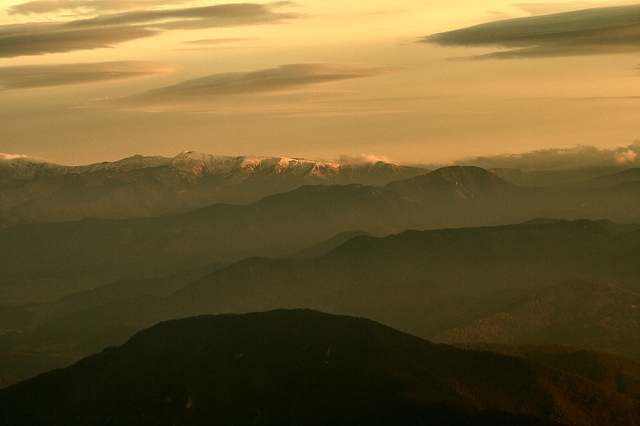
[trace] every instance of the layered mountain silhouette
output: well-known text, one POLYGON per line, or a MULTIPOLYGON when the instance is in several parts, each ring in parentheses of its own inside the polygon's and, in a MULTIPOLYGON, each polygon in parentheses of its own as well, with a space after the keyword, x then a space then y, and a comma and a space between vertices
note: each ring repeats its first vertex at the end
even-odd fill
POLYGON ((46 163, 4 162, 0 165, 0 216, 6 218, 0 236, 0 373, 23 378, 67 364, 110 345, 120 345, 136 332, 164 320, 199 315, 301 307, 372 318, 424 338, 437 338, 452 342, 563 343, 638 357, 636 303, 639 286, 640 227, 612 223, 640 222, 640 185, 635 168, 609 175, 590 173, 590 179, 547 188, 518 186, 479 167, 445 167, 432 172, 382 163, 350 166, 295 159, 210 156, 187 151, 174 158, 136 156, 116 162, 76 167, 58 166, 46 163))
POLYGON ((541 188, 531 188, 514 185, 479 167, 448 167, 413 178, 392 182, 384 186, 346 185, 307 185, 286 193, 271 195, 249 205, 217 204, 187 213, 171 216, 121 220, 87 219, 75 222, 24 224, 0 230, 0 267, 7 272, 0 280, 0 294, 5 300, 22 301, 28 294, 40 294, 42 298, 50 298, 119 280, 157 277, 204 266, 213 261, 233 261, 252 256, 282 256, 297 252, 347 231, 359 230, 375 235, 385 235, 411 229, 481 226, 523 222, 537 217, 607 219, 623 223, 640 219, 640 188, 637 182, 627 182, 608 189, 573 189, 557 192, 541 188))
POLYGON ((452 425, 636 425, 640 423, 638 400, 578 375, 522 358, 431 343, 361 318, 335 316, 302 310, 282 311, 241 315, 207 316, 165 322, 139 333, 119 348, 111 348, 85 359, 70 367, 27 380, 0 391, 0 421, 4 425, 46 424, 51 425, 97 424, 184 425, 208 424, 387 425, 443 424, 452 425))
MULTIPOLYGON (((380 161, 376 163, 344 164, 309 160, 274 157, 222 156, 186 151, 173 158, 134 156, 117 161, 80 166, 65 166, 48 163, 37 163, 19 159, 0 163, 0 228, 23 222, 67 221, 88 218, 118 219, 144 217, 183 213, 217 203, 247 204, 273 194, 287 192, 304 185, 333 185, 358 184, 383 186, 390 182, 422 175, 429 171, 423 168, 397 165, 380 161)), ((555 186, 555 190, 609 188, 622 183, 640 181, 637 169, 622 170, 611 168, 524 172, 516 169, 494 169, 495 173, 510 182, 530 187, 555 186)), ((435 176, 425 180, 416 188, 409 184, 393 185, 392 189, 403 189, 415 195, 444 195, 442 191, 452 190, 453 197, 477 197, 476 191, 487 192, 485 186, 491 184, 491 179, 474 174, 471 167, 445 168, 444 178, 459 187, 449 187, 435 176)), ((557 210, 558 199, 544 200, 557 210)), ((595 217, 583 216, 592 219, 606 218, 619 220, 613 217, 595 217)), ((542 196, 541 190, 528 194, 542 196)))
POLYGON ((617 173, 606 174, 570 184, 564 186, 569 186, 587 188, 608 188, 627 183, 640 181, 640 168, 637 167, 629 169, 616 172, 617 173))
POLYGON ((625 181, 630 180, 638 180, 637 177, 633 177, 633 172, 625 173, 627 170, 631 170, 628 165, 621 164, 614 166, 586 167, 533 170, 524 170, 516 168, 490 168, 492 172, 512 183, 525 186, 558 188, 581 187, 595 188, 602 185, 607 186, 612 186, 616 184, 614 181, 621 183, 618 179, 625 181), (608 176, 615 176, 619 175, 613 179, 608 176))
POLYGON ((42 355, 43 369, 30 369, 28 374, 10 368, 0 372, 23 378, 47 368, 57 359, 66 362, 125 341, 135 332, 163 320, 206 314, 237 313, 284 308, 306 307, 330 312, 368 317, 421 337, 432 339, 492 316, 503 317, 510 312, 525 312, 521 315, 510 315, 494 332, 515 335, 514 339, 473 339, 451 338, 448 342, 481 341, 532 343, 563 343, 616 352, 640 359, 637 342, 638 310, 633 308, 639 298, 640 228, 636 225, 617 225, 610 222, 538 220, 530 223, 509 226, 410 231, 381 238, 363 235, 356 236, 323 255, 310 258, 248 258, 223 268, 213 265, 210 273, 190 272, 193 282, 178 274, 172 278, 119 283, 68 296, 51 303, 19 305, 6 312, 0 328, 20 330, 0 336, 0 346, 10 360, 19 359, 20 353, 42 355), (516 332, 523 328, 523 320, 526 326, 540 324, 536 340, 521 339, 516 332))
POLYGON ((0 163, 0 226, 29 221, 66 221, 87 218, 117 219, 156 216, 186 212, 217 203, 246 204, 272 194, 286 192, 304 185, 315 184, 353 184, 383 185, 391 181, 426 173, 425 169, 382 162, 355 164, 346 164, 274 157, 220 156, 186 151, 173 158, 135 156, 118 161, 71 167, 52 164, 17 161, 0 163))

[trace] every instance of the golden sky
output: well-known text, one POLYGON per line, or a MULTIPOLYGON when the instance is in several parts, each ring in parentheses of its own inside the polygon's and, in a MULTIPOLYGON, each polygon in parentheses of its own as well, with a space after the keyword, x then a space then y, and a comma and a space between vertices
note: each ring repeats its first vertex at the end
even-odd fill
POLYGON ((174 156, 185 149, 225 155, 265 155, 332 160, 364 155, 382 157, 405 163, 444 163, 463 158, 587 146, 606 150, 630 145, 640 138, 640 6, 630 2, 551 1, 539 3, 457 0, 434 2, 421 0, 367 1, 306 0, 263 3, 225 3, 203 0, 0 0, 0 153, 36 156, 67 165, 115 160, 136 154, 174 156))

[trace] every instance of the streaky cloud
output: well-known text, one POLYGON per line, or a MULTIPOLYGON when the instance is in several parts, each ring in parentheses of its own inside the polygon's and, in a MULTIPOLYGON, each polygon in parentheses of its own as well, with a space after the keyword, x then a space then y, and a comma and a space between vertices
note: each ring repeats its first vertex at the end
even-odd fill
POLYGON ((80 27, 85 26, 96 27, 126 25, 148 25, 154 28, 173 29, 198 29, 256 24, 260 23, 279 22, 285 19, 289 19, 299 16, 291 13, 274 13, 269 6, 252 3, 237 3, 177 9, 149 10, 138 10, 113 14, 101 15, 93 18, 76 20, 65 24, 70 27, 80 27))
POLYGON ((231 96, 275 92, 283 92, 326 83, 377 76, 393 72, 391 68, 349 63, 305 63, 301 64, 286 64, 279 67, 247 72, 221 73, 184 81, 173 85, 151 90, 138 94, 126 97, 101 100, 100 104, 134 108, 138 107, 165 108, 171 109, 180 108, 186 105, 201 105, 215 102, 221 99, 227 99, 231 96))
POLYGON ((136 10, 118 13, 103 14, 95 17, 74 20, 66 22, 44 22, 6 25, 0 26, 0 58, 56 53, 103 48, 128 41, 153 36, 163 31, 215 28, 250 25, 279 23, 301 16, 293 13, 279 13, 272 10, 273 6, 248 3, 238 3, 199 7, 153 10, 136 10))
POLYGON ((97 83, 152 76, 176 71, 176 66, 156 62, 136 61, 117 61, 115 62, 83 63, 67 64, 15 66, 0 67, 0 90, 24 89, 97 83))
POLYGON ((624 53, 640 51, 640 5, 593 8, 568 12, 496 21, 423 37, 418 41, 449 47, 488 47, 504 49, 483 55, 470 57, 475 59, 548 57, 624 53))
POLYGON ((85 10, 91 12, 118 11, 135 9, 143 7, 161 6, 168 5, 176 5, 185 3, 189 0, 36 0, 12 6, 7 9, 9 14, 32 15, 72 11, 85 10))
POLYGON ((64 53, 79 50, 88 50, 100 48, 111 47, 115 44, 156 35, 159 31, 146 28, 134 27, 95 28, 91 27, 85 28, 66 28, 60 24, 48 23, 34 23, 0 27, 0 58, 36 55, 51 53, 64 53))

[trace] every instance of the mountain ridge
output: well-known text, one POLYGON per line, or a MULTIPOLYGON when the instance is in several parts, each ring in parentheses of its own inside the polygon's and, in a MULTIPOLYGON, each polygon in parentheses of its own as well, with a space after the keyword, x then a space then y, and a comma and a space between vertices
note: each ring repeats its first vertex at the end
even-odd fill
POLYGON ((60 424, 91 424, 107 419, 114 424, 206 424, 216 420, 224 424, 376 425, 447 424, 454 426, 485 424, 496 426, 514 425, 639 425, 638 401, 576 375, 525 359, 431 343, 363 318, 330 315, 308 310, 278 310, 259 313, 194 317, 164 322, 137 334, 119 348, 111 348, 87 358, 68 368, 47 373, 0 391, 0 416, 10 425, 31 423, 60 424))
POLYGON ((62 166, 49 163, 37 163, 20 160, 0 162, 0 227, 28 221, 67 221, 93 217, 111 219, 144 217, 183 213, 217 203, 249 204, 269 195, 286 192, 308 184, 325 185, 355 183, 381 185, 393 180, 414 176, 429 170, 380 162, 376 163, 346 164, 277 157, 239 156, 221 156, 185 151, 172 158, 134 156, 114 162, 106 162, 83 166, 62 166))

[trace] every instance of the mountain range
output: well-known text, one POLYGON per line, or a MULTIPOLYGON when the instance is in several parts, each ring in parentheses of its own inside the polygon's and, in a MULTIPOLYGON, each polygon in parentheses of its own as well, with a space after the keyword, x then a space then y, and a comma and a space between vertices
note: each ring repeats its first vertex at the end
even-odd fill
MULTIPOLYGON (((32 384, 13 386, 18 380, 80 362, 53 376, 71 390, 60 401, 75 400, 92 407, 104 420, 120 409, 81 398, 79 394, 108 395, 120 371, 138 377, 118 361, 124 359, 136 366, 148 353, 124 350, 145 337, 173 342, 189 322, 204 330, 210 327, 193 316, 304 308, 372 319, 424 339, 463 347, 466 352, 445 345, 417 344, 441 349, 462 363, 452 367, 433 354, 428 357, 445 371, 407 379, 420 395, 408 402, 404 395, 358 377, 357 384, 335 381, 330 388, 356 390, 370 385, 413 416, 436 415, 455 424, 589 424, 583 384, 559 389, 557 370, 606 389, 595 391, 600 401, 618 394, 637 400, 640 390, 636 361, 640 361, 640 181, 637 168, 609 173, 578 171, 564 175, 536 175, 468 166, 443 167, 433 171, 384 163, 351 165, 295 159, 213 156, 186 151, 174 158, 136 156, 112 163, 73 167, 23 161, 0 162, 0 386, 15 390, 32 384), (543 392, 531 398, 544 402, 525 410, 507 397, 490 397, 491 388, 471 383, 483 364, 527 365, 528 376, 512 370, 529 387, 543 392), (90 372, 97 384, 91 389, 73 384, 82 382, 79 365, 93 365, 93 360, 116 366, 113 378, 90 372), (164 335, 137 333, 163 321, 190 318, 158 325, 161 330, 176 329, 164 335), (423 395, 440 395, 437 404, 423 395), (459 376, 458 370, 470 373, 467 379, 459 376), (529 185, 546 179, 547 186, 529 185)), ((237 422, 235 414, 208 407, 191 419, 190 412, 157 401, 167 397, 133 386, 152 400, 138 400, 152 424, 202 422, 215 413, 237 422)), ((263 317, 250 315, 277 328, 284 316, 318 324, 313 330, 335 327, 320 324, 334 319, 307 311, 283 311, 263 317)), ((383 371, 361 371, 386 383, 390 369, 407 365, 425 365, 412 357, 428 349, 412 349, 383 371)), ((287 388, 288 367, 271 371, 270 361, 257 367, 258 377, 275 377, 269 386, 287 388)), ((362 346, 384 356, 375 363, 385 366, 397 353, 363 340, 362 346)), ((346 411, 365 419, 370 401, 361 400, 346 411)), ((170 348, 150 342, 168 357, 152 368, 169 371, 170 348)), ((46 374, 37 378, 47 385, 27 391, 50 399, 43 389, 51 387, 46 374)), ((175 362, 187 376, 188 362, 180 354, 175 362)), ((33 422, 50 424, 47 415, 34 412, 33 422)), ((381 411, 378 418, 396 419, 397 411, 381 411)), ((264 406, 277 420, 290 415, 264 406)), ((48 409, 62 420, 71 411, 48 409)), ((271 359, 279 349, 274 347, 260 359, 271 359)), ((605 414, 599 425, 619 421, 605 414)), ((127 408, 116 416, 141 415, 127 408)), ((305 402, 299 413, 317 409, 305 402)), ((206 388, 204 394, 219 393, 221 388, 206 388)), ((193 363, 219 376, 218 370, 193 363)), ((7 415, 20 417, 19 411, 6 410, 7 415)))
POLYGON ((0 227, 23 222, 66 221, 88 218, 118 219, 156 216, 186 212, 217 203, 247 204, 276 193, 287 192, 304 185, 315 184, 325 185, 354 183, 370 185, 383 185, 393 180, 402 179, 425 173, 425 169, 382 162, 355 164, 347 164, 275 157, 217 156, 189 151, 185 151, 173 158, 135 156, 114 162, 106 162, 83 166, 64 166, 48 163, 36 163, 24 160, 0 162, 0 227))
POLYGON ((640 181, 628 181, 609 188, 575 188, 555 190, 514 185, 481 168, 456 166, 444 168, 407 179, 392 181, 384 186, 354 185, 306 185, 288 192, 268 196, 248 205, 216 204, 190 212, 168 216, 116 220, 94 218, 71 222, 23 223, 0 230, 0 266, 6 273, 0 279, 0 298, 17 302, 37 294, 43 299, 54 298, 118 280, 152 278, 200 267, 214 261, 222 262, 235 261, 252 256, 284 256, 300 251, 345 232, 357 230, 379 236, 415 229, 419 230, 456 227, 484 226, 523 222, 541 217, 560 219, 607 219, 622 223, 640 221, 640 181))
MULTIPOLYGON (((498 191, 503 196, 486 201, 498 202, 499 208, 484 219, 496 225, 510 219, 525 220, 526 210, 546 211, 563 218, 609 219, 619 221, 638 219, 637 184, 640 179, 639 169, 608 168, 581 170, 524 172, 511 169, 496 169, 489 175, 480 176, 471 166, 443 168, 441 173, 423 179, 417 176, 428 174, 431 170, 383 162, 350 164, 278 157, 222 156, 186 151, 172 158, 135 156, 116 161, 80 166, 67 166, 21 159, 0 162, 0 228, 27 222, 56 222, 77 220, 85 218, 122 219, 161 216, 189 212, 218 203, 249 204, 271 195, 285 193, 306 185, 344 185, 353 184, 381 186, 394 182, 386 188, 413 199, 431 196, 450 196, 464 198, 478 196, 478 191, 488 194, 498 191), (497 175, 516 185, 508 189, 497 175), (540 189, 547 186, 562 195, 556 195, 540 189), (624 197, 633 199, 622 205, 617 205, 624 197), (522 187, 539 187, 526 193, 522 187), (558 179, 558 173, 574 178, 558 179), (511 210, 524 202, 526 208, 511 210), (618 208, 601 208, 612 203, 618 208), (613 195, 604 191, 616 187, 613 195), (446 181, 459 187, 447 186, 446 181)), ((446 211, 437 216, 438 226, 450 226, 446 221, 446 211)), ((431 206, 442 200, 430 199, 426 202, 431 206)))
MULTIPOLYGON (((435 344, 361 318, 335 316, 302 310, 280 311, 239 315, 205 316, 161 323, 136 335, 120 347, 107 349, 64 369, 54 371, 0 390, 0 423, 7 426, 32 424, 63 425, 87 424, 194 425, 206 424, 389 425, 441 424, 452 425, 618 425, 631 426, 640 424, 639 402, 622 389, 616 390, 580 375, 523 357, 435 344)), ((638 380, 640 365, 626 366, 625 384, 638 380)))

